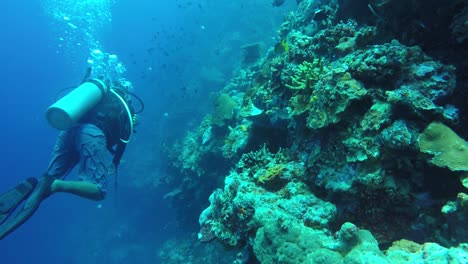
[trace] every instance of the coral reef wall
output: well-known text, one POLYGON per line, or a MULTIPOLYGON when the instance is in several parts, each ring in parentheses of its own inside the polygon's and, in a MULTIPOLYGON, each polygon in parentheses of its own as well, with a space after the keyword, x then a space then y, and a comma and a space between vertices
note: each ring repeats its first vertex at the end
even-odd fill
POLYGON ((198 128, 166 150, 173 169, 165 181, 175 189, 169 196, 186 218, 189 210, 199 216, 200 232, 197 237, 204 243, 217 241, 230 248, 249 252, 244 263, 364 263, 355 261, 366 258, 371 263, 402 263, 439 260, 449 258, 455 263, 466 263, 468 254, 468 189, 468 154, 467 85, 466 78, 468 56, 466 46, 468 37, 466 1, 330 0, 319 1, 299 0, 297 11, 288 15, 278 32, 280 42, 262 58, 241 70, 214 98, 214 112, 206 115, 198 128))

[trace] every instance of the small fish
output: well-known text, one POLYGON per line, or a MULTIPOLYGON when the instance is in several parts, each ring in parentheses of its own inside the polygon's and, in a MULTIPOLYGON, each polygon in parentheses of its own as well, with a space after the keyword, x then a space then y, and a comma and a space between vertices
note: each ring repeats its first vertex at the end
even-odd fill
POLYGON ((323 9, 319 9, 315 11, 313 16, 313 20, 316 21, 320 21, 326 19, 328 17, 328 13, 323 9))
POLYGON ((273 7, 277 7, 282 6, 285 2, 285 0, 273 0, 272 5, 273 7))
POLYGON ((277 53, 284 53, 288 51, 289 51, 289 45, 286 40, 282 40, 276 44, 274 48, 274 51, 277 53))

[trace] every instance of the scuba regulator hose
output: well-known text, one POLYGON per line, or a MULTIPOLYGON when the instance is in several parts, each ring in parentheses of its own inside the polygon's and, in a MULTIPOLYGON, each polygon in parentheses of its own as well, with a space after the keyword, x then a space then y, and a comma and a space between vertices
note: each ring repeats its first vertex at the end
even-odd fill
POLYGON ((132 137, 134 128, 133 119, 133 117, 129 107, 123 98, 116 92, 112 89, 110 89, 110 92, 114 94, 121 102, 125 108, 126 111, 129 119, 130 129, 128 139, 124 139, 120 138, 121 141, 126 144, 129 143, 132 137))

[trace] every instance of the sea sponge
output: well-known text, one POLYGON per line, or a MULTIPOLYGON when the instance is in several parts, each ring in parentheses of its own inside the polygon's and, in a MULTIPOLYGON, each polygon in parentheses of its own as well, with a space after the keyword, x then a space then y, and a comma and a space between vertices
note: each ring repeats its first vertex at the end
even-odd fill
POLYGON ((418 140, 419 150, 424 153, 428 153, 434 156, 430 160, 431 163, 439 167, 446 167, 453 171, 468 171, 468 143, 460 137, 451 129, 442 123, 438 122, 433 122, 419 135, 418 140))

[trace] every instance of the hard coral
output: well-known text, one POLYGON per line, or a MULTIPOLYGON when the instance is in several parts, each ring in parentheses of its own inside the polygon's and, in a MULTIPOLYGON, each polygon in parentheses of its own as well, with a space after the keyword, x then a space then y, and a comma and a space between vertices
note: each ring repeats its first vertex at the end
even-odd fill
POLYGON ((286 83, 285 86, 292 90, 301 90, 314 87, 313 86, 324 72, 325 63, 320 59, 316 58, 310 62, 305 61, 298 65, 293 76, 291 76, 291 84, 286 83))
POLYGON ((468 171, 468 143, 460 137, 452 130, 442 123, 437 122, 433 122, 419 135, 418 140, 419 148, 421 152, 433 155, 432 159, 429 159, 431 163, 439 167, 446 167, 453 171, 468 171))
POLYGON ((272 182, 279 179, 284 169, 283 165, 281 164, 275 164, 275 165, 267 169, 264 174, 263 174, 258 178, 258 182, 261 184, 271 183, 272 182))
POLYGON ((337 67, 322 77, 315 86, 312 96, 317 96, 318 100, 311 104, 309 114, 307 118, 307 126, 312 129, 315 129, 327 126, 331 124, 338 123, 348 107, 349 107, 352 101, 356 101, 363 98, 367 93, 367 91, 363 84, 352 77, 349 73, 344 71, 344 69, 337 67))

